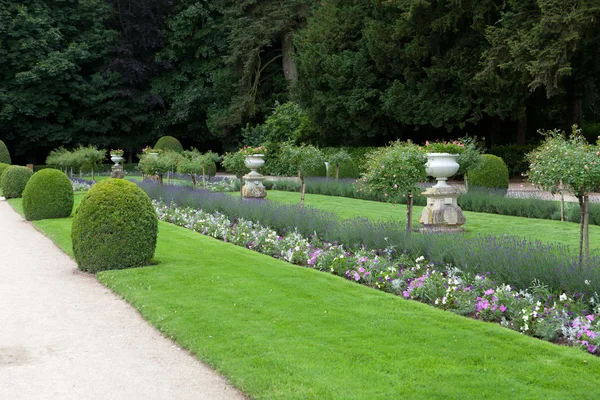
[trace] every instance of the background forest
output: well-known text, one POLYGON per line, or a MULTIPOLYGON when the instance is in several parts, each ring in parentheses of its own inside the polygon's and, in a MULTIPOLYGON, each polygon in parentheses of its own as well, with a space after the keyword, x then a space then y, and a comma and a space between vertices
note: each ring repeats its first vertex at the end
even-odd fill
POLYGON ((485 140, 487 147, 509 143, 523 144, 537 141, 537 129, 564 128, 578 124, 590 139, 600 135, 600 31, 598 23, 600 0, 98 0, 0 0, 0 136, 20 163, 41 163, 52 148, 91 144, 107 148, 121 148, 133 155, 162 135, 178 137, 185 146, 221 152, 262 141, 266 135, 277 141, 266 121, 278 105, 278 123, 292 123, 293 140, 323 146, 373 146, 397 139, 427 140, 474 135, 485 140))

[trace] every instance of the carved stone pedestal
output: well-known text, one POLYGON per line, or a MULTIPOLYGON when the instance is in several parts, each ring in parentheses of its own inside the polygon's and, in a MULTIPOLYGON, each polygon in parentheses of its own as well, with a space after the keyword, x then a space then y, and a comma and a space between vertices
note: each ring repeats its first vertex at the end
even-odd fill
POLYGON ((123 166, 118 164, 112 167, 111 176, 111 178, 118 178, 123 179, 124 177, 124 175, 123 166))
POLYGON ((433 187, 426 190, 423 194, 427 199, 427 205, 422 213, 419 221, 423 226, 422 230, 457 232, 465 231, 461 226, 466 223, 466 219, 461 208, 457 205, 457 199, 463 191, 460 189, 449 186, 444 187, 433 187))
POLYGON ((245 198, 265 198, 267 195, 266 189, 262 183, 265 177, 261 175, 252 175, 252 171, 251 173, 244 176, 245 184, 242 188, 242 196, 245 198))

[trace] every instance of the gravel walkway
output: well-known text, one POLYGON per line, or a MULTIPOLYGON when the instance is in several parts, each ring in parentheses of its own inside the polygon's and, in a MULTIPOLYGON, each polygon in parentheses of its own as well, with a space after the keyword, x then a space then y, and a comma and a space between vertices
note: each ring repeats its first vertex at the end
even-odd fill
POLYGON ((105 400, 132 399, 244 399, 242 395, 230 386, 223 378, 147 324, 135 310, 98 282, 93 275, 79 272, 74 262, 12 209, 4 199, 0 198, 0 340, 0 399, 100 399, 105 400))

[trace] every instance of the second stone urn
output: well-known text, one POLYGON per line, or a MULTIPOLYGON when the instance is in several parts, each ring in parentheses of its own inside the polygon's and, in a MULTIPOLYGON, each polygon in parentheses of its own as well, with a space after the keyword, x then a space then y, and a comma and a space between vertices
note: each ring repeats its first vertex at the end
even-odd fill
POLYGON ((458 154, 438 153, 427 153, 427 159, 426 170, 427 174, 437 179, 437 184, 422 193, 427 199, 427 205, 421 215, 420 221, 423 225, 423 230, 448 231, 464 231, 462 226, 467 221, 461 209, 458 205, 457 200, 464 190, 447 184, 447 179, 457 173, 460 165, 457 162, 458 154))
POLYGON ((256 170, 264 165, 264 154, 255 154, 246 156, 245 163, 246 167, 251 170, 248 174, 244 176, 245 184, 242 189, 242 196, 246 198, 265 198, 267 195, 266 190, 262 182, 264 181, 265 177, 256 171, 256 170))

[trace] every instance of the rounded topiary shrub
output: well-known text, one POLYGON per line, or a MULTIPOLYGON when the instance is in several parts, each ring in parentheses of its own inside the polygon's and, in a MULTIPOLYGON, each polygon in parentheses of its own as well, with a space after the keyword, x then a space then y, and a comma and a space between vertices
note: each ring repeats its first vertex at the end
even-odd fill
POLYGON ((469 188, 483 187, 507 190, 509 185, 509 174, 507 166, 503 160, 497 156, 489 154, 483 154, 481 163, 479 167, 468 171, 468 176, 469 188))
POLYGON ((14 198, 18 198, 22 196, 22 193, 26 185, 33 173, 29 168, 21 166, 11 166, 3 172, 1 185, 3 194, 6 199, 14 198))
POLYGON ((72 211, 74 200, 74 195, 71 180, 61 171, 55 169, 47 168, 34 173, 27 183, 23 192, 23 202, 22 202, 25 218, 29 221, 53 218, 65 218, 70 216, 72 211))
POLYGON ((95 184, 84 197, 74 216, 72 227, 72 239, 74 255, 79 269, 93 273, 104 270, 129 268, 149 264, 154 254, 156 246, 158 226, 158 221, 156 213, 147 194, 131 182, 121 179, 108 179, 95 184))
POLYGON ((5 144, 1 139, 0 142, 0 163, 11 164, 11 158, 8 149, 5 144))
POLYGON ((3 175, 4 171, 10 167, 10 165, 5 163, 0 162, 0 187, 1 189, 1 185, 2 175, 3 175))
POLYGON ((158 149, 166 151, 170 151, 181 152, 183 151, 183 147, 178 139, 174 137, 170 136, 164 136, 159 138, 157 142, 154 147, 154 149, 158 149))

